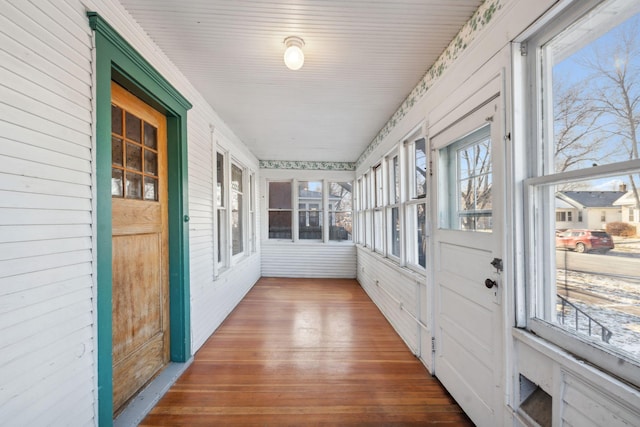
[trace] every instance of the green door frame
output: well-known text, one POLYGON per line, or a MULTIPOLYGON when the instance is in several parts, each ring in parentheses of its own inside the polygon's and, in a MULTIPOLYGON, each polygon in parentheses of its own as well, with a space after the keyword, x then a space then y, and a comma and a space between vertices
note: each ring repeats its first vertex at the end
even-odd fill
POLYGON ((187 178, 187 110, 193 106, 96 12, 88 12, 89 24, 95 35, 95 63, 96 133, 95 137, 96 161, 96 241, 94 245, 97 255, 97 330, 98 422, 100 426, 111 426, 113 421, 112 316, 112 238, 111 196, 111 80, 115 81, 167 116, 168 197, 169 229, 169 287, 170 321, 170 360, 176 362, 186 362, 191 356, 190 319, 189 253, 187 178))

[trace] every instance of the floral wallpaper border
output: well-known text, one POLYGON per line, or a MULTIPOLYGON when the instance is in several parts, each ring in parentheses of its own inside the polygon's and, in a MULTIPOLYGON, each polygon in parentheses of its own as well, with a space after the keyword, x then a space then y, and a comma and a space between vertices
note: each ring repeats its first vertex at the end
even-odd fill
POLYGON ((259 165, 260 169, 278 169, 301 170, 316 170, 339 171, 355 171, 356 165, 354 162, 335 162, 313 161, 291 161, 269 160, 260 160, 259 165))
POLYGON ((360 165, 388 135, 391 131, 410 110, 415 104, 443 74, 477 36, 489 23, 495 15, 495 12, 502 8, 504 0, 486 0, 478 9, 467 22, 441 55, 393 115, 357 160, 356 166, 360 165))

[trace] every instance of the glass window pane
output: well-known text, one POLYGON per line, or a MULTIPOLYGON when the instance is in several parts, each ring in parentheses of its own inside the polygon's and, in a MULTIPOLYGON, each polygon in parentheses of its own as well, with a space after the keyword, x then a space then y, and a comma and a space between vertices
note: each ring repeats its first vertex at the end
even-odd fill
POLYGON ((548 157, 554 159, 548 172, 562 172, 639 158, 637 131, 640 106, 638 102, 640 66, 640 36, 637 30, 640 25, 640 15, 637 11, 621 10, 626 6, 621 2, 609 2, 609 6, 589 15, 580 22, 570 27, 542 48, 545 69, 552 68, 551 75, 544 78, 542 92, 554 94, 549 103, 552 110, 545 118, 546 127, 553 136, 552 147, 548 157), (614 15, 627 18, 622 22, 609 17, 614 15))
POLYGON ((374 213, 373 223, 374 227, 373 229, 374 239, 374 245, 375 251, 381 252, 384 250, 383 245, 384 238, 385 228, 383 221, 383 210, 375 210, 374 213))
POLYGON ((216 168, 217 166, 217 195, 216 193, 217 201, 217 206, 220 207, 224 206, 225 177, 224 172, 224 157, 221 153, 217 153, 216 168))
POLYGON ((148 177, 144 177, 144 199, 147 200, 158 201, 158 181, 156 178, 148 177))
POLYGON ((231 215, 232 225, 232 254, 235 255, 243 252, 243 220, 242 216, 243 200, 242 194, 233 191, 232 196, 232 211, 231 215))
POLYGON ((129 112, 125 112, 126 122, 126 138, 139 143, 141 142, 142 121, 137 117, 129 112))
POLYGON ((142 171, 142 148, 136 144, 126 143, 126 168, 132 170, 138 171, 142 171))
POLYGON ((400 255, 400 227, 399 208, 395 207, 391 209, 391 225, 390 223, 391 231, 391 235, 390 250, 392 255, 399 257, 400 255))
POLYGON ((321 240, 322 238, 322 212, 316 210, 311 211, 303 211, 299 212, 299 239, 304 240, 304 239, 321 240))
POLYGON ((352 184, 349 182, 330 182, 329 203, 332 210, 337 211, 350 211, 353 209, 352 198, 352 184))
POLYGON ((415 142, 415 185, 416 183, 415 196, 418 197, 424 197, 426 194, 426 182, 427 166, 426 145, 426 141, 423 137, 415 142))
POLYGON ((158 174, 158 157, 156 153, 148 150, 144 150, 145 163, 144 164, 144 172, 147 174, 157 176, 158 174))
POLYGON ((269 211, 269 239, 292 239, 292 211, 269 211))
POLYGON ((300 181, 298 187, 298 194, 299 202, 305 204, 312 202, 316 203, 316 206, 321 206, 322 202, 322 182, 316 181, 300 181))
POLYGON ((269 182, 269 209, 292 209, 292 186, 291 182, 269 182))
POLYGON ((442 224, 446 227, 463 230, 478 231, 492 231, 492 176, 490 134, 490 125, 487 124, 459 140, 452 143, 446 150, 445 156, 448 160, 446 164, 448 169, 445 174, 448 180, 449 188, 456 189, 450 193, 448 211, 448 224, 442 224))
POLYGON ((379 165, 374 168, 374 197, 375 207, 379 207, 383 206, 383 195, 384 187, 382 175, 382 167, 383 166, 379 165))
POLYGON ((117 106, 112 104, 112 108, 111 112, 112 116, 112 133, 119 135, 123 135, 123 131, 122 118, 123 110, 117 106))
POLYGON ((126 172, 126 198, 133 199, 142 199, 142 175, 130 172, 126 172))
POLYGON ((329 240, 338 241, 346 240, 348 241, 352 240, 352 212, 333 212, 329 214, 330 229, 329 232, 329 240))
POLYGON ((124 193, 123 188, 123 171, 119 169, 113 168, 112 171, 111 189, 111 193, 113 197, 123 197, 124 193))
POLYGON ((549 252, 548 278, 541 287, 545 296, 537 310, 537 317, 564 328, 568 332, 599 343, 636 361, 640 361, 640 313, 637 309, 640 305, 640 223, 627 221, 620 208, 636 207, 638 193, 629 185, 631 179, 640 181, 640 173, 600 179, 594 179, 538 188, 541 196, 537 201, 537 209, 542 209, 545 204, 555 207, 548 213, 551 226, 535 237, 538 242, 547 241, 552 246, 549 252), (567 205, 581 205, 586 206, 582 221, 574 214, 571 221, 565 216, 566 221, 553 223, 559 211, 565 209, 567 205), (602 222, 602 212, 606 212, 607 222, 602 222))
POLYGON ((153 126, 147 123, 144 123, 144 145, 149 148, 156 150, 157 148, 157 129, 153 126))
POLYGON ((121 138, 112 137, 112 165, 123 166, 123 142, 121 138))
POLYGON ((231 169, 232 177, 232 187, 233 191, 243 192, 243 170, 239 167, 235 165, 232 165, 232 171, 231 169))

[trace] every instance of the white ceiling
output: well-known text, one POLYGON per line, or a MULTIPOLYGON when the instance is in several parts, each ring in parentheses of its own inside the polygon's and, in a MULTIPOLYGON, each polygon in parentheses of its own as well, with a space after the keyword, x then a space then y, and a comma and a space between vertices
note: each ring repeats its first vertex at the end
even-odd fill
POLYGON ((358 158, 480 4, 481 0, 186 0, 121 0, 123 5, 200 92, 221 117, 260 160, 340 161, 353 162, 358 158), (305 65, 298 71, 289 71, 283 63, 284 37, 295 35, 304 38, 305 65))

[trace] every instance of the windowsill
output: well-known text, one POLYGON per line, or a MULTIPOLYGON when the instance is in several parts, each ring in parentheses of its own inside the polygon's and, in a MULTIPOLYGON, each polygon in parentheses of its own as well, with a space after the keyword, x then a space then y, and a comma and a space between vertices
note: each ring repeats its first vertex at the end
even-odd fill
POLYGON ((254 253, 247 254, 237 259, 232 259, 232 265, 219 268, 217 276, 212 277, 214 283, 220 280, 225 278, 226 275, 235 270, 240 266, 259 254, 259 252, 252 252, 254 253))
POLYGON ((402 274, 408 278, 417 280, 418 279, 422 280, 426 278, 426 270, 421 271, 416 268, 412 268, 411 266, 400 266, 398 261, 395 261, 394 259, 387 257, 380 253, 374 251, 367 247, 360 244, 356 244, 356 249, 365 251, 372 256, 377 258, 384 264, 402 274))
POLYGON ((592 364, 578 358, 564 349, 531 332, 524 329, 516 328, 512 328, 512 337, 516 340, 547 357, 557 363, 564 369, 595 384, 615 396, 627 401, 631 400, 638 399, 639 389, 625 381, 620 379, 592 364))
POLYGON ((287 244, 294 245, 335 245, 352 246, 356 245, 351 241, 344 240, 342 241, 333 241, 324 242, 320 240, 299 240, 295 242, 291 240, 268 239, 266 240, 262 240, 260 244, 267 245, 272 244, 283 245, 287 244))

